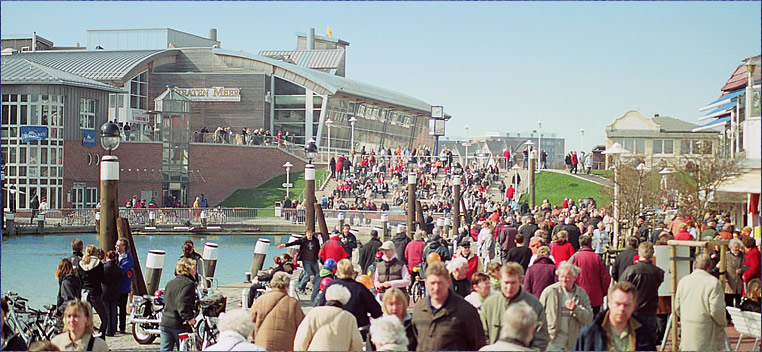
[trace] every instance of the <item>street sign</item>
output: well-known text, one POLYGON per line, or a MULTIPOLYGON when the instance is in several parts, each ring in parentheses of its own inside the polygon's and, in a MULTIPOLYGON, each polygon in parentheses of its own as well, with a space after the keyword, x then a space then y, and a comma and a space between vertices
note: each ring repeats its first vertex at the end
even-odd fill
POLYGON ((287 188, 292 188, 294 187, 293 183, 284 183, 283 182, 282 187, 287 188))

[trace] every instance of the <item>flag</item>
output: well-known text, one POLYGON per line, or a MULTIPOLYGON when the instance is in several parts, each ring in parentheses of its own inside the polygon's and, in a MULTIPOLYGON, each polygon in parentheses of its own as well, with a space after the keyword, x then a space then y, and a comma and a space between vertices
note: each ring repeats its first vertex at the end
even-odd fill
POLYGON ((328 27, 327 25, 327 29, 326 32, 328 37, 331 38, 332 38, 332 32, 329 25, 328 27))

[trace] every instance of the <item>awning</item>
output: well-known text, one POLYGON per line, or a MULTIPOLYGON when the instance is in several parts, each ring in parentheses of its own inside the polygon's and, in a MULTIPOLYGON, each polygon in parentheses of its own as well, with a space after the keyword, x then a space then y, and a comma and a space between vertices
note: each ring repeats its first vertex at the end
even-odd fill
POLYGON ((692 132, 697 132, 707 130, 716 127, 723 126, 726 122, 730 121, 730 116, 720 118, 713 121, 707 123, 699 127, 693 129, 692 132))
POLYGON ((760 173, 760 169, 753 169, 747 172, 731 178, 725 181, 718 186, 717 191, 733 193, 760 193, 760 190, 762 182, 762 174, 760 173))
POLYGON ((729 103, 731 99, 737 97, 745 92, 745 88, 730 93, 723 96, 714 101, 699 109, 699 111, 704 111, 712 109, 718 106, 723 105, 729 103))
POLYGON ((716 117, 719 117, 730 114, 729 110, 736 107, 738 101, 734 101, 720 106, 698 119, 703 120, 716 117))

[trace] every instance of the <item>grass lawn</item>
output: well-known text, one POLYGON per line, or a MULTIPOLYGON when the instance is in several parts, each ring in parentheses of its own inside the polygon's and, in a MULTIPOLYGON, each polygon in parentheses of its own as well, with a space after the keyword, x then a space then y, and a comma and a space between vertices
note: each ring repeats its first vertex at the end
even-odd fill
MULTIPOLYGON (((535 175, 536 189, 535 197, 537 206, 541 204, 543 199, 549 199, 552 205, 560 207, 565 197, 568 197, 576 202, 579 200, 589 196, 593 197, 596 201, 598 209, 608 206, 611 201, 603 190, 605 187, 567 175, 548 172, 543 172, 535 175)), ((528 203, 528 195, 524 194, 521 199, 522 201, 526 200, 528 203)))
MULTIPOLYGON (((220 204, 221 207, 269 208, 274 210, 274 203, 283 201, 285 194, 285 188, 281 185, 286 182, 286 174, 284 173, 255 188, 250 188, 238 189, 220 204)), ((295 186, 289 190, 290 198, 293 200, 301 193, 304 188, 305 183, 304 178, 304 172, 292 172, 290 175, 290 180, 295 186)), ((323 175, 328 170, 324 169, 316 169, 316 180, 320 180, 323 175)))

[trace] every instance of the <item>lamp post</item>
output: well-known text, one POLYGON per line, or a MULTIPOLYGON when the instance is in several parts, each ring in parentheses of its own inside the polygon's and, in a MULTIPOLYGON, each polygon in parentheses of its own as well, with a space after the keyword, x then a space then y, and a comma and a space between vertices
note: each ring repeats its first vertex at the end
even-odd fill
POLYGON ((526 144, 528 147, 528 163, 527 167, 528 171, 528 176, 529 198, 530 207, 532 210, 535 206, 535 182, 534 178, 535 168, 535 163, 534 152, 532 149, 533 144, 534 144, 531 140, 527 140, 526 144))
POLYGON ((305 153, 309 163, 305 167, 305 194, 304 198, 306 217, 307 229, 314 233, 315 229, 315 209, 314 205, 315 201, 315 168, 312 162, 317 152, 317 147, 313 138, 311 139, 305 149, 305 153))
POLYGON ((625 149, 618 143, 614 143, 601 153, 612 156, 612 162, 614 169, 614 198, 613 203, 614 229, 614 242, 617 247, 615 248, 620 248, 619 237, 619 220, 618 197, 618 163, 614 163, 614 156, 618 160, 620 155, 624 154, 628 154, 630 152, 625 149))
POLYGON ((408 237, 412 238, 414 233, 416 229, 415 225, 416 207, 416 184, 417 176, 415 172, 410 172, 408 175, 408 210, 407 208, 408 216, 407 222, 408 230, 408 237))
POLYGON ((351 137, 350 148, 350 152, 351 154, 354 150, 354 135, 355 123, 357 120, 355 116, 352 116, 348 121, 350 122, 351 126, 351 137))
POLYGON ((469 131, 470 127, 469 125, 465 125, 464 127, 466 134, 466 140, 462 145, 466 146, 465 147, 465 161, 464 165, 468 166, 468 159, 467 161, 468 155, 468 147, 470 146, 470 142, 469 131))
POLYGON ((584 151, 584 129, 582 128, 581 127, 579 131, 581 135, 581 147, 580 151, 584 151))
POLYGON ((328 154, 328 158, 330 161, 331 153, 331 128, 333 124, 333 122, 331 119, 327 119, 325 122, 325 124, 328 128, 327 136, 328 138, 327 144, 328 154))
MULTIPOLYGON (((753 74, 756 67, 751 58, 745 63, 745 67, 747 70, 747 84, 745 92, 745 121, 750 121, 752 117, 753 109, 754 92, 753 87, 753 74)), ((741 118, 736 117, 737 122, 736 135, 736 145, 737 151, 742 151, 740 146, 742 143, 740 136, 741 126, 739 122, 741 118)))
POLYGON ((286 191, 286 198, 290 197, 289 196, 289 189, 294 186, 290 182, 290 168, 294 166, 294 165, 289 162, 286 162, 283 166, 286 170, 286 177, 287 175, 286 182, 281 186, 285 187, 286 191))
POLYGON ((667 203, 669 203, 670 199, 668 196, 669 195, 669 191, 667 181, 668 175, 672 174, 674 172, 666 167, 659 171, 660 176, 661 174, 662 176, 661 183, 664 190, 664 197, 667 203))
POLYGON ((461 177, 458 171, 462 172, 462 169, 458 170, 455 170, 456 174, 453 178, 452 184, 453 188, 453 202, 452 206, 453 214, 453 226, 457 235, 460 227, 460 206, 461 198, 460 189, 461 177))
POLYGON ((647 168, 644 163, 641 163, 636 166, 636 169, 638 173, 638 206, 639 212, 642 211, 643 206, 642 195, 642 188, 643 172, 647 170, 647 168))
POLYGON ((121 136, 118 125, 108 122, 101 126, 100 134, 102 147, 108 151, 108 155, 104 155, 101 160, 100 181, 100 200, 101 206, 100 210, 101 216, 99 234, 99 245, 102 250, 107 251, 114 248, 117 238, 116 219, 118 212, 119 161, 117 157, 112 155, 112 151, 118 148, 121 136))
MULTIPOLYGON (((537 147, 538 152, 538 156, 541 158, 542 149, 541 147, 542 135, 541 131, 542 125, 542 121, 538 121, 538 149, 537 147)), ((542 167, 542 165, 538 164, 538 172, 542 167)))

